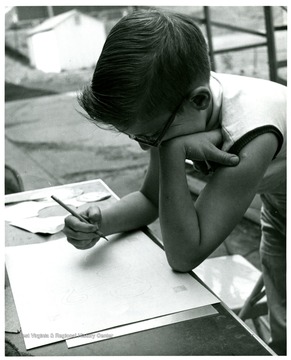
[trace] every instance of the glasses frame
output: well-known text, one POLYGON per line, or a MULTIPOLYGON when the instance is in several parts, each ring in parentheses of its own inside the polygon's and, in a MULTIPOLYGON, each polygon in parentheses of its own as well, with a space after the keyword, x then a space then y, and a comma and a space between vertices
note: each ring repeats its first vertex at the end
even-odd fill
POLYGON ((174 121, 178 112, 184 101, 184 98, 176 109, 171 115, 165 124, 165 125, 156 139, 154 139, 150 137, 142 136, 128 135, 130 139, 134 140, 140 143, 141 144, 153 147, 158 147, 161 143, 167 131, 174 121))

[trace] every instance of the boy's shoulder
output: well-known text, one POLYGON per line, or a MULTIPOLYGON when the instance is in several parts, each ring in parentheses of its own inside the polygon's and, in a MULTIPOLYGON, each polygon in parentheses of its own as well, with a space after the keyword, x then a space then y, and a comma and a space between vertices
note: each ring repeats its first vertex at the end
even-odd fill
POLYGON ((267 80, 260 79, 237 75, 214 73, 211 75, 220 85, 222 95, 221 98, 221 117, 220 121, 224 134, 224 142, 223 149, 230 149, 239 139, 254 138, 254 134, 258 135, 262 131, 273 129, 278 133, 282 142, 286 135, 286 112, 287 96, 286 87, 277 83, 267 80))
POLYGON ((222 92, 223 102, 225 106, 227 104, 233 107, 239 107, 250 108, 254 110, 263 111, 263 110, 268 112, 270 108, 285 107, 287 102, 287 87, 278 83, 268 80, 238 75, 216 73, 212 72, 210 77, 219 83, 222 92))
POLYGON ((233 74, 221 73, 211 72, 211 77, 215 79, 219 82, 225 92, 238 91, 246 91, 250 93, 261 91, 256 95, 267 93, 275 89, 282 93, 286 93, 286 86, 280 84, 269 80, 264 79, 245 76, 233 74))

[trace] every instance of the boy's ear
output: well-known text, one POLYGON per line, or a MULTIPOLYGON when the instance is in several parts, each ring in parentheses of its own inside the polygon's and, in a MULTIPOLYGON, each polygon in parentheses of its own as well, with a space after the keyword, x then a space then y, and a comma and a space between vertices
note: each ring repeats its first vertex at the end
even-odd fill
POLYGON ((210 103, 211 99, 211 94, 209 88, 205 86, 200 86, 196 88, 191 92, 189 100, 191 102, 192 106, 194 106, 196 110, 203 110, 207 109, 210 103))

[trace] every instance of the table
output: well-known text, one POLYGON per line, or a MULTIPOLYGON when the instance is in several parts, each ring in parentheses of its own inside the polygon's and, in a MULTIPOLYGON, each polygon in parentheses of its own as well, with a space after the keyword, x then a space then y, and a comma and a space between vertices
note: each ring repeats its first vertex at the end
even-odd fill
MULTIPOLYGON (((201 355, 274 355, 271 349, 252 332, 222 301, 212 306, 217 310, 217 314, 193 319, 147 330, 73 348, 68 349, 65 341, 29 350, 29 354, 37 356, 61 356, 124 355, 201 355)), ((6 246, 11 246, 44 242, 61 238, 63 234, 45 235, 33 234, 10 225, 6 222, 5 226, 6 246)), ((101 210, 104 205, 118 201, 118 197, 107 186, 102 180, 95 180, 54 187, 55 190, 64 187, 78 187, 87 192, 109 189, 113 196, 105 201, 99 203, 101 210)), ((21 352, 26 352, 22 333, 6 333, 6 338, 16 345, 21 352)), ((40 189, 16 194, 6 195, 5 201, 21 201, 44 190, 40 189)), ((39 216, 60 215, 65 214, 65 210, 58 206, 51 208, 43 209, 39 216)), ((10 290, 9 280, 6 275, 5 289, 6 304, 16 312, 10 290)), ((149 238, 162 248, 161 243, 148 228, 142 229, 149 238)))

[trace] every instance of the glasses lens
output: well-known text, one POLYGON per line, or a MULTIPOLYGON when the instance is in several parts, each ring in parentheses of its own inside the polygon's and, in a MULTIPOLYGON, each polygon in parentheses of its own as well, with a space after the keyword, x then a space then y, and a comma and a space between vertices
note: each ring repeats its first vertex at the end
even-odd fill
POLYGON ((151 146, 155 146, 156 140, 156 139, 147 138, 145 137, 132 135, 128 135, 130 139, 134 140, 142 144, 151 146))

